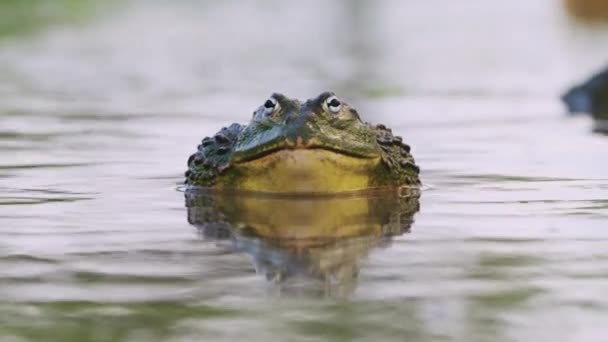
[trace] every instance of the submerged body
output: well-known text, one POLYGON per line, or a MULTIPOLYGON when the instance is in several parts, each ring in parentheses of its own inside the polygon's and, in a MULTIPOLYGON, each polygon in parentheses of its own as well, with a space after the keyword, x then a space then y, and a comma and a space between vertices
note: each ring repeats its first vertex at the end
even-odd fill
POLYGON ((373 126, 362 121, 355 109, 337 99, 333 93, 326 92, 303 103, 276 93, 254 112, 251 122, 247 125, 234 124, 221 130, 213 137, 204 138, 196 153, 189 157, 185 183, 192 187, 202 187, 228 191, 233 190, 280 193, 308 194, 359 191, 374 188, 395 188, 407 186, 415 187, 421 184, 418 177, 419 170, 410 153, 410 147, 383 125, 373 126))

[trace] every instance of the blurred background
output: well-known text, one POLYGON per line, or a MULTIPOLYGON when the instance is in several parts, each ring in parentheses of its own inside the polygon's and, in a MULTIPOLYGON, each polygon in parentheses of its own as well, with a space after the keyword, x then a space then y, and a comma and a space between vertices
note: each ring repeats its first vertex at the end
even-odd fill
POLYGON ((598 341, 608 333, 604 318, 608 316, 608 263, 607 198, 608 138, 590 133, 591 119, 567 116, 558 96, 608 64, 607 2, 598 0, 470 1, 465 2, 396 0, 292 1, 195 1, 3 0, 0 4, 0 334, 2 341, 81 341, 296 340, 523 340, 598 341), (232 122, 245 122, 273 91, 306 100, 330 89, 357 108, 366 121, 386 124, 412 146, 425 186, 411 231, 365 249, 352 289, 337 296, 321 289, 314 294, 285 295, 256 271, 254 260, 264 244, 245 252, 224 241, 201 236, 189 223, 181 189, 187 159, 203 137, 232 122))

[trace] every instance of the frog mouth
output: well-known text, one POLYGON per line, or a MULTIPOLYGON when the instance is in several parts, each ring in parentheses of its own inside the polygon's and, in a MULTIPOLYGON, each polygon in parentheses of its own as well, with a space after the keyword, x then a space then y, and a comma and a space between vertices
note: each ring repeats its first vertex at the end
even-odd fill
POLYGON ((285 139, 273 144, 267 144, 263 147, 241 151, 235 151, 233 158, 233 162, 238 163, 244 163, 259 159, 286 150, 320 150, 358 159, 373 159, 380 156, 377 150, 358 146, 352 148, 348 148, 339 145, 321 141, 315 138, 305 141, 299 136, 296 140, 285 139))

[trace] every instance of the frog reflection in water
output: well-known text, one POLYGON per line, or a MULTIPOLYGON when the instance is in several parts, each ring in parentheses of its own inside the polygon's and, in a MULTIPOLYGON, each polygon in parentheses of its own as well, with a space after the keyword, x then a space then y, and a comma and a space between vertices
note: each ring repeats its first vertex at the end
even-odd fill
POLYGON ((361 260, 375 247, 386 245, 393 237, 409 232, 415 214, 419 208, 419 193, 416 189, 406 196, 357 197, 289 198, 215 195, 186 192, 186 204, 188 208, 188 221, 193 225, 208 239, 230 239, 232 251, 249 255, 257 273, 266 277, 278 291, 290 293, 294 291, 340 297, 349 295, 355 288, 361 260))
POLYGON ((247 125, 233 124, 222 129, 213 136, 203 139, 196 152, 188 158, 185 184, 189 189, 202 187, 222 191, 230 190, 298 194, 349 192, 370 189, 393 189, 419 186, 419 169, 410 153, 410 147, 384 125, 372 125, 362 121, 357 111, 330 92, 326 92, 304 102, 275 93, 253 113, 253 117, 247 125))

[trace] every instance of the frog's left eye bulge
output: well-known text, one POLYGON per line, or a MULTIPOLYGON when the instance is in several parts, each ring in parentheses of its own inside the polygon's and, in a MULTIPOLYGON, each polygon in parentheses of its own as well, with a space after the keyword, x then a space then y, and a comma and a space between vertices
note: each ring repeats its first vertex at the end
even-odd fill
POLYGON ((264 104, 264 111, 266 115, 269 115, 280 108, 280 106, 278 102, 274 97, 270 97, 264 104))
POLYGON ((270 99, 269 99, 265 102, 264 107, 270 109, 274 108, 275 104, 275 102, 274 102, 270 99))
POLYGON ((326 101, 327 108, 333 113, 337 113, 340 111, 342 104, 337 98, 336 96, 330 96, 326 101))

